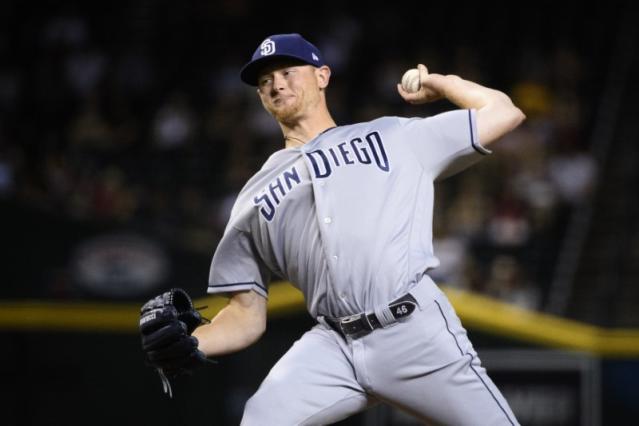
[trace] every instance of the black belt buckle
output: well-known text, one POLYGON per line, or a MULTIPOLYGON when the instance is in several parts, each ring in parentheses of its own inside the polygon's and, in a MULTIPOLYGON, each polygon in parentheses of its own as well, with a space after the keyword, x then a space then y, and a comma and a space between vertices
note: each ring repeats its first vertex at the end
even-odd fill
POLYGON ((340 329, 344 335, 348 335, 354 337, 360 337, 365 334, 373 330, 372 326, 368 322, 365 313, 360 313, 339 319, 341 320, 338 322, 340 329))
MULTIPOLYGON (((383 327, 373 312, 370 316, 365 313, 359 313, 350 316, 339 318, 335 318, 325 317, 328 324, 336 331, 344 337, 349 336, 356 338, 361 337, 373 331, 374 329, 383 327)), ((414 297, 409 293, 392 302, 388 305, 392 315, 397 320, 410 316, 416 308, 417 303, 414 297)))

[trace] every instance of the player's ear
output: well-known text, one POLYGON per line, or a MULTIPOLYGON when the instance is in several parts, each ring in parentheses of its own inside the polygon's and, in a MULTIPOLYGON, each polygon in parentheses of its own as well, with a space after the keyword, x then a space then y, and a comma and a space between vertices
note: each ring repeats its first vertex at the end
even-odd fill
POLYGON ((317 68, 316 68, 315 72, 318 83, 320 89, 324 89, 328 86, 331 74, 331 71, 329 67, 324 65, 324 66, 317 68))

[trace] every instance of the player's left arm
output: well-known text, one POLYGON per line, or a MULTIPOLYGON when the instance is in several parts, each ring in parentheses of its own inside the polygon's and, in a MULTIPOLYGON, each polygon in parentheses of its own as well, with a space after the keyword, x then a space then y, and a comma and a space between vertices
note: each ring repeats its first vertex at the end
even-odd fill
POLYGON ((239 351, 253 344, 262 336, 266 329, 267 309, 267 299, 254 291, 249 290, 235 293, 231 296, 228 304, 213 318, 209 324, 205 324, 195 329, 192 335, 198 339, 198 348, 208 357, 223 355, 239 351))
POLYGON ((445 98, 460 108, 477 110, 476 123, 480 144, 485 147, 489 145, 517 127, 525 118, 523 112, 516 106, 506 94, 500 91, 482 86, 478 84, 455 75, 430 74, 424 65, 420 64, 418 68, 420 72, 420 90, 413 93, 407 93, 398 83, 398 90, 401 96, 408 102, 412 104, 421 104, 445 98))

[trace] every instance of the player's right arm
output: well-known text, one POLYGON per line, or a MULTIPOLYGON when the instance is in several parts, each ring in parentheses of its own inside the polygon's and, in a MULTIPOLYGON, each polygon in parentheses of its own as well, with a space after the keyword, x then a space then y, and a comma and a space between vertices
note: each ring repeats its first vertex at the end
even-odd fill
POLYGON ((515 106, 509 97, 503 92, 483 86, 455 75, 429 74, 425 66, 421 64, 417 66, 420 72, 420 81, 421 87, 419 91, 414 93, 405 92, 399 84, 398 89, 401 96, 409 103, 418 104, 429 102, 444 98, 459 107, 465 109, 473 109, 477 111, 476 118, 479 143, 485 147, 500 139, 504 135, 518 126, 525 118, 523 112, 515 106))
POLYGON ((227 304, 213 319, 211 323, 198 327, 192 334, 199 340, 198 349, 210 357, 236 352, 249 346, 257 341, 262 335, 266 328, 267 308, 267 299, 254 291, 250 290, 234 293, 227 304))

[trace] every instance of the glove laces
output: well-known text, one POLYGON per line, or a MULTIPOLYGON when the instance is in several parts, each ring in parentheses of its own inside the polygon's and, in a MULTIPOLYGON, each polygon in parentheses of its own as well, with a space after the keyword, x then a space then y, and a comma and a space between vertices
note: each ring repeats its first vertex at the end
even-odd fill
POLYGON ((164 372, 163 369, 159 368, 157 370, 162 382, 163 390, 165 394, 168 394, 169 398, 172 398, 172 388, 170 382, 168 378, 164 372))

